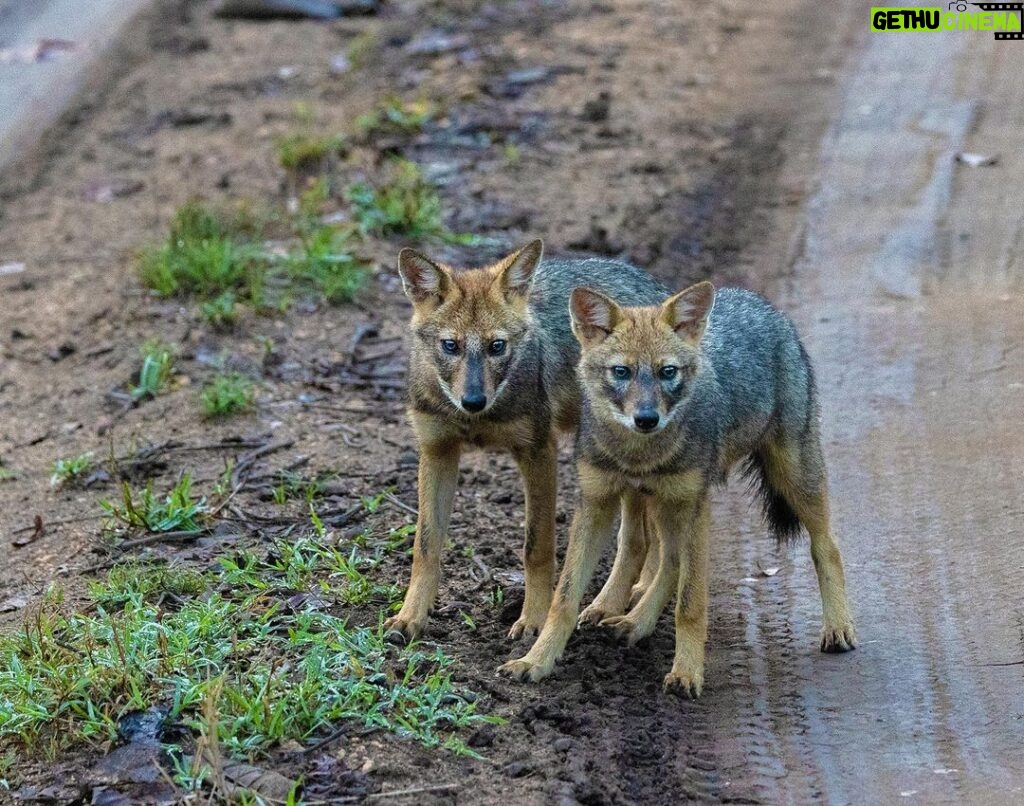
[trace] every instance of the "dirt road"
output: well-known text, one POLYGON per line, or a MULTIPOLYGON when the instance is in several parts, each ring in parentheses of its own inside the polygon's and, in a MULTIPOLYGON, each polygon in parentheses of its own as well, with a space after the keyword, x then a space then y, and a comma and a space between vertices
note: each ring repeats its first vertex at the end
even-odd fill
MULTIPOLYGON (((458 679, 482 694, 481 707, 510 720, 480 741, 486 763, 459 759, 387 736, 346 745, 352 770, 372 759, 371 791, 453 782, 456 803, 665 804, 685 801, 792 803, 1020 803, 1024 798, 1024 433, 1024 289, 1020 42, 993 42, 989 33, 870 34, 866 5, 747 1, 694 17, 679 3, 439 4, 425 24, 410 3, 382 21, 244 27, 213 22, 187 3, 167 3, 138 38, 164 44, 140 56, 45 165, 33 187, 7 179, 0 228, 0 259, 27 259, 26 276, 1 279, 4 351, 0 369, 0 457, 20 475, 0 488, 6 527, 23 527, 38 510, 55 522, 95 512, 95 491, 49 492, 46 469, 55 456, 169 436, 187 441, 272 428, 307 458, 309 471, 343 467, 351 500, 386 488, 415 501, 415 472, 399 398, 369 389, 343 391, 348 410, 322 414, 342 393, 325 393, 357 326, 374 325, 383 339, 402 337, 407 313, 389 266, 398 243, 374 246, 383 267, 361 308, 320 309, 246 320, 234 336, 206 334, 193 312, 138 296, 131 250, 157 236, 174 205, 195 194, 278 199, 287 191, 270 155, 297 102, 320 103, 318 127, 342 127, 384 92, 411 87, 449 99, 448 123, 396 146, 440 176, 452 226, 517 240, 542 234, 552 252, 588 251, 629 256, 677 287, 703 275, 764 290, 797 320, 817 369, 834 512, 861 644, 843 657, 816 652, 820 604, 807 546, 777 549, 767 538, 739 482, 716 494, 713 520, 711 621, 705 695, 696 704, 660 693, 673 642, 670 618, 643 644, 627 651, 596 628, 576 633, 556 676, 534 688, 494 678, 497 663, 521 651, 503 638, 523 591, 510 581, 503 613, 494 611, 462 555, 470 548, 500 577, 514 579, 522 511, 514 467, 506 459, 474 454, 464 464, 441 600, 460 604, 436 615, 426 636, 458 659, 458 679), (217 350, 260 377, 263 390, 254 423, 210 429, 179 390, 134 410, 99 437, 94 424, 110 416, 103 393, 131 376, 139 342, 155 333, 182 346, 181 372, 200 380, 217 350), (387 45, 370 75, 327 76, 330 54, 368 30, 387 45), (146 184, 141 195, 102 207, 80 199, 82 184, 125 180, 146 184), (427 22, 472 42, 465 51, 409 56, 427 22), (165 111, 201 105, 209 122, 174 129, 165 111), (281 371, 260 369, 257 340, 275 342, 281 371), (580 111, 602 89, 612 109, 596 122, 580 111), (994 166, 970 167, 953 159, 961 151, 999 156, 994 166), (465 631, 462 610, 479 626, 465 631)), ((98 540, 92 521, 52 527, 0 568, 0 599, 16 591, 33 599, 54 576, 72 588, 98 540)), ((385 581, 405 582, 409 564, 403 554, 379 569, 385 581)), ((201 456, 187 466, 214 480, 222 461, 201 456)), ((171 547, 158 556, 208 563, 210 555, 171 547)), ((311 767, 282 754, 280 769, 306 775, 311 767)), ((330 781, 310 790, 325 797, 348 793, 330 781)), ((568 454, 561 467, 562 490, 573 489, 568 454)), ((560 499, 560 541, 573 497, 560 499)), ((173 462, 154 471, 165 479, 184 468, 173 462)), ((481 257, 465 249, 450 254, 457 263, 481 257)), ((351 616, 374 624, 377 612, 357 609, 351 616)))
MULTIPOLYGON (((767 800, 805 802, 818 794, 829 802, 1019 803, 1024 791, 1024 614, 1020 595, 1024 558, 1024 432, 1020 429, 1024 402, 1024 277, 1020 262, 1022 159, 1013 144, 1023 119, 1014 98, 1022 87, 1014 49, 953 33, 909 41, 897 36, 872 36, 848 67, 841 103, 818 157, 817 190, 804 210, 787 300, 817 361, 836 515, 859 623, 860 649, 850 657, 814 657, 789 633, 808 634, 817 616, 811 565, 798 557, 786 580, 737 587, 723 584, 714 604, 728 609, 737 592, 747 605, 740 624, 710 643, 732 645, 731 630, 757 659, 752 671, 729 675, 729 653, 714 653, 722 680, 732 683, 740 701, 727 703, 725 734, 739 733, 746 752, 761 748, 765 771, 780 778, 763 792, 767 800), (996 167, 969 168, 954 161, 959 151, 1001 155, 996 167)), ((719 547, 741 562, 747 551, 740 540, 726 538, 719 547)))

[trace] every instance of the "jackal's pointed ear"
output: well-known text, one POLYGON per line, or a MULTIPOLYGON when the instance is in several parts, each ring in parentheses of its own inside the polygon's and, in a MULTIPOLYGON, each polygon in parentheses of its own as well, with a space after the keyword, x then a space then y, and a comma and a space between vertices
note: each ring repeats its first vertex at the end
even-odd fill
POLYGON ((439 303, 443 300, 450 287, 450 278, 446 269, 415 250, 407 248, 402 250, 399 255, 399 271, 406 296, 416 305, 432 300, 439 303))
POLYGON ((621 310, 615 302, 606 296, 590 289, 577 287, 572 291, 569 306, 573 332, 582 345, 594 344, 604 340, 613 330, 621 319, 621 310))
POLYGON ((543 252, 543 242, 538 238, 507 257, 499 265, 499 280, 503 294, 508 299, 519 297, 525 297, 529 294, 535 271, 541 260, 543 252))
POLYGON ((700 340, 706 327, 708 317, 713 307, 715 291, 714 287, 709 281, 703 281, 684 290, 666 300, 662 306, 662 319, 681 336, 695 342, 700 340))

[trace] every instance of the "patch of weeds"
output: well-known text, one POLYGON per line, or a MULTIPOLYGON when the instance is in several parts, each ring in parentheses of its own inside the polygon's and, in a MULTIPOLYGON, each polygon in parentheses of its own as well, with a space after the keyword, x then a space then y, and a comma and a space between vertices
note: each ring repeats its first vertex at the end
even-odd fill
POLYGON ((280 165, 287 170, 293 171, 322 167, 330 158, 344 156, 348 148, 347 139, 341 135, 314 134, 309 132, 295 132, 279 138, 276 144, 277 158, 280 165))
POLYGON ((359 116, 355 122, 356 129, 364 136, 369 137, 380 135, 410 135, 418 132, 433 119, 437 111, 436 105, 429 100, 407 101, 396 95, 389 95, 372 111, 359 116))
POLYGON ((136 495, 127 481, 122 484, 122 499, 120 503, 104 500, 99 503, 108 516, 107 531, 143 530, 153 533, 177 531, 198 532, 202 529, 202 521, 209 508, 204 498, 198 498, 193 494, 191 474, 185 472, 163 500, 153 493, 151 481, 136 495))
POLYGON ((209 300, 231 290, 257 302, 262 266, 252 245, 240 240, 221 214, 194 200, 182 206, 175 215, 167 241, 161 246, 145 251, 141 256, 140 277, 144 285, 162 296, 195 295, 209 300))
POLYGON ((379 38, 374 32, 366 31, 355 37, 346 50, 346 55, 353 69, 358 69, 367 65, 373 58, 380 46, 379 38))
POLYGON ((464 625, 470 632, 474 632, 477 630, 477 626, 471 614, 461 610, 460 609, 459 613, 464 625))
POLYGON ((302 475, 293 471, 282 470, 279 474, 277 483, 274 487, 272 493, 274 502, 278 504, 284 504, 292 500, 302 500, 308 505, 318 498, 322 496, 328 484, 337 480, 340 474, 336 471, 328 471, 320 472, 311 478, 302 475))
POLYGON ((12 774, 17 759, 17 755, 13 748, 0 753, 0 790, 10 791, 11 787, 11 783, 9 778, 12 774))
POLYGON ((3 461, 0 459, 0 482, 12 481, 20 477, 18 472, 4 465, 3 461))
POLYGON ((255 387, 251 380, 238 373, 215 376, 203 389, 200 396, 203 416, 207 418, 223 417, 241 413, 252 409, 255 399, 255 387))
POLYGON ((148 603, 159 602, 168 596, 182 598, 197 596, 207 590, 208 582, 202 573, 191 569, 180 567, 145 565, 134 562, 129 562, 111 569, 106 580, 101 583, 90 583, 90 591, 93 599, 96 603, 108 608, 125 606, 138 597, 148 603))
POLYGON ((93 455, 90 451, 77 456, 59 459, 54 462, 50 478, 50 487, 59 489, 81 480, 83 476, 93 468, 94 464, 93 455))
POLYGON ((384 236, 399 235, 414 237, 434 237, 451 243, 474 244, 479 240, 474 236, 453 233, 444 225, 440 198, 435 187, 425 180, 419 167, 414 162, 396 158, 389 163, 384 180, 378 185, 359 183, 349 186, 345 196, 353 211, 355 221, 361 233, 384 236))
POLYGON ((131 396, 137 400, 148 397, 155 397, 167 387, 171 379, 174 360, 173 352, 170 347, 157 340, 152 340, 145 343, 141 349, 141 353, 143 361, 139 376, 138 384, 131 389, 131 396))
POLYGON ((368 265, 354 254, 350 247, 350 238, 348 234, 332 226, 325 225, 316 227, 302 235, 299 244, 288 256, 284 263, 285 272, 293 285, 323 297, 329 303, 338 304, 352 301, 357 293, 365 284, 369 273, 368 265))
POLYGON ((449 658, 440 651, 415 644, 400 649, 386 642, 384 630, 355 627, 326 611, 324 601, 347 586, 354 555, 329 548, 307 537, 275 544, 267 557, 245 552, 204 572, 134 565, 112 569, 106 579, 91 586, 82 612, 69 612, 59 591, 53 591, 17 634, 0 636, 0 749, 52 754, 73 745, 99 745, 117 739, 116 722, 127 712, 160 705, 170 708, 171 717, 199 734, 216 723, 211 738, 231 756, 254 759, 286 741, 311 741, 344 720, 410 737, 426 745, 473 755, 458 733, 476 723, 501 721, 476 712, 473 695, 452 683, 449 658), (161 603, 169 591, 176 597, 173 608, 161 603), (217 720, 204 719, 204 707, 215 709, 217 720))
POLYGON ((237 296, 234 290, 228 289, 200 306, 200 312, 204 320, 216 329, 221 330, 228 330, 232 328, 237 320, 237 296))
POLYGON ((507 164, 514 165, 520 162, 522 156, 520 148, 515 143, 506 143, 503 148, 503 155, 507 164))

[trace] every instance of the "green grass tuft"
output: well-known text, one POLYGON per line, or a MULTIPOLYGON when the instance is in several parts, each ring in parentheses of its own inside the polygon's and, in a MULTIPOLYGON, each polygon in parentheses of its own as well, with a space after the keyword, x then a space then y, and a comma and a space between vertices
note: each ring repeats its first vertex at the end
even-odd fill
POLYGON ((50 478, 50 486, 58 489, 78 481, 94 467, 93 453, 87 452, 77 456, 59 459, 54 462, 50 478))
POLYGON ((208 418, 223 417, 251 410, 255 400, 255 386, 247 377, 237 374, 217 375, 203 389, 200 396, 203 416, 208 418))
POLYGON ((306 132, 296 132, 280 138, 276 145, 278 161, 283 168, 291 171, 321 167, 331 157, 343 156, 348 148, 346 137, 339 135, 319 135, 306 132))
POLYGON ((436 105, 428 100, 406 101, 395 95, 389 95, 373 111, 359 116, 355 123, 356 128, 362 135, 370 137, 378 135, 408 135, 418 133, 433 119, 437 111, 436 105))
POLYGON ((389 164, 384 181, 377 185, 358 183, 348 187, 346 198, 353 210, 355 222, 362 233, 385 236, 400 235, 415 237, 435 237, 445 241, 461 243, 476 243, 476 237, 451 233, 444 224, 440 198, 435 187, 425 180, 419 167, 414 162, 396 158, 389 164))
POLYGON ((140 371, 138 384, 131 389, 131 396, 137 400, 148 397, 155 397, 167 388, 171 379, 174 361, 174 354, 170 347, 157 340, 150 340, 144 344, 140 351, 143 361, 140 371))
POLYGON ((100 505, 109 517, 106 527, 109 531, 142 530, 153 533, 177 531, 201 532, 203 518, 209 510, 205 498, 196 498, 192 491, 192 475, 185 472, 163 500, 154 495, 151 481, 137 495, 126 481, 122 486, 122 499, 120 504, 107 500, 101 501, 100 505))
POLYGON ((169 237, 163 245, 142 253, 140 275, 143 284, 161 296, 194 295, 206 299, 214 298, 228 291, 234 291, 247 298, 253 298, 260 285, 262 267, 252 246, 237 239, 221 215, 193 200, 181 207, 173 220, 169 237))

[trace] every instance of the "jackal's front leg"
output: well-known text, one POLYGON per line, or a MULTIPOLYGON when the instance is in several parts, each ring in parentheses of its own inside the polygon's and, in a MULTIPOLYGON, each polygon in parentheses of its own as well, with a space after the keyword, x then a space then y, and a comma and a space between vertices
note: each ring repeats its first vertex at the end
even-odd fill
POLYGON ((563 651, 576 624, 581 598, 593 574, 602 550, 614 534, 617 496, 589 497, 584 490, 572 523, 565 562, 555 595, 540 635, 527 654, 500 667, 499 672, 518 680, 538 681, 549 675, 563 651))
POLYGON ((683 528, 680 556, 675 614, 676 642, 673 667, 664 680, 664 689, 677 691, 690 698, 698 698, 703 688, 705 648, 708 625, 708 595, 709 509, 706 497, 695 512, 692 521, 683 528))
POLYGON ((422 632, 438 591, 441 558, 447 535, 454 495, 458 479, 459 447, 456 443, 421 447, 419 466, 419 512, 414 547, 411 579, 402 608, 397 615, 385 621, 385 628, 401 632, 409 639, 417 638, 422 632))
POLYGON ((608 579, 595 599, 579 616, 579 624, 598 623, 607 618, 622 615, 628 605, 633 585, 638 579, 647 554, 649 541, 653 542, 655 537, 647 531, 648 520, 644 498, 638 490, 627 490, 622 497, 622 511, 616 556, 608 579))
POLYGON ((509 631, 509 637, 515 639, 525 635, 536 635, 542 627, 551 602, 555 573, 555 524, 557 489, 557 446, 553 435, 543 447, 515 453, 524 480, 526 525, 524 546, 525 598, 521 615, 509 631))

